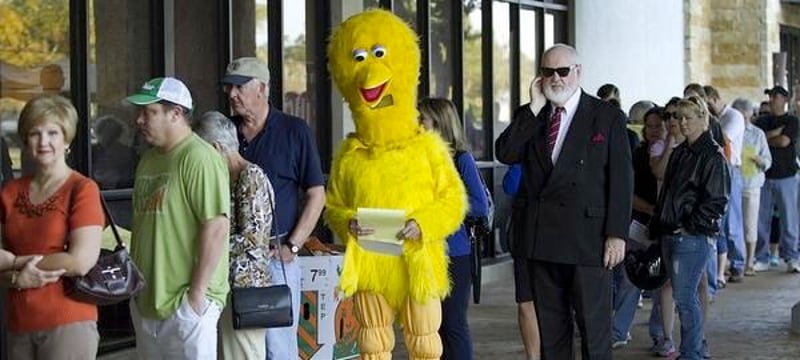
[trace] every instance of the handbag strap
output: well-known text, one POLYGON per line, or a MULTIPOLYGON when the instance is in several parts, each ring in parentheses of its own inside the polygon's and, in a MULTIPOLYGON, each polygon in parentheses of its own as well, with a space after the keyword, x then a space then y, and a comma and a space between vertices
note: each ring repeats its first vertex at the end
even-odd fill
MULTIPOLYGON (((270 204, 272 211, 273 222, 272 231, 274 235, 274 238, 277 243, 278 255, 278 259, 281 264, 281 268, 285 284, 288 285, 288 282, 285 270, 285 263, 282 258, 280 251, 281 243, 281 238, 280 233, 278 230, 278 219, 276 211, 275 200, 275 195, 273 192, 273 198, 270 204)), ((288 236, 288 233, 285 235, 288 236)))
MULTIPOLYGON (((112 229, 117 245, 115 251, 125 248, 125 246, 121 239, 110 211, 102 193, 100 193, 100 199, 102 208, 107 219, 107 223, 112 229)), ((72 207, 74 203, 74 198, 76 189, 85 182, 81 181, 72 186, 70 190, 67 210, 68 214, 67 227, 71 232, 71 227, 69 222, 69 218, 72 214, 72 207)))

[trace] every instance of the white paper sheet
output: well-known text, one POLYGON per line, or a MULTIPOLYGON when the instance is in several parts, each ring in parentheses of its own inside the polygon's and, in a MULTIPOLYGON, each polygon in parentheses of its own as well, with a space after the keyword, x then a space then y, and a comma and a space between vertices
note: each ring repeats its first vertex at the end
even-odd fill
POLYGON ((374 230, 373 234, 358 237, 358 242, 360 246, 368 250, 385 254, 398 256, 402 254, 403 240, 397 238, 397 234, 402 230, 405 225, 405 211, 400 209, 360 208, 357 208, 357 217, 359 224, 362 228, 369 228, 374 230))

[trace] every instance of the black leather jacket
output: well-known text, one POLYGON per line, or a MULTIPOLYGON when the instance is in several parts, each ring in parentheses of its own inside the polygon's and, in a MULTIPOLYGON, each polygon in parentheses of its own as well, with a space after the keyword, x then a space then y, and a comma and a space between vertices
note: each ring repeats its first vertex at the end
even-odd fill
POLYGON ((696 235, 715 236, 719 230, 719 222, 726 208, 730 192, 730 175, 728 165, 720 147, 706 131, 690 146, 687 141, 679 145, 670 157, 661 191, 650 226, 650 235, 654 238, 675 233, 682 229, 689 234, 696 235))

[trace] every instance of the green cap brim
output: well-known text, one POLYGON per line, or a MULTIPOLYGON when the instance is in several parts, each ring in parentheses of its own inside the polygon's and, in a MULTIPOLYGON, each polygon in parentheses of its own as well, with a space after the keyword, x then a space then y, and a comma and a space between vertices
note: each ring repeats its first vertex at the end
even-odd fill
POLYGON ((134 95, 127 97, 127 101, 133 104, 138 105, 147 105, 155 103, 162 100, 155 96, 150 95, 146 94, 134 94, 134 95))

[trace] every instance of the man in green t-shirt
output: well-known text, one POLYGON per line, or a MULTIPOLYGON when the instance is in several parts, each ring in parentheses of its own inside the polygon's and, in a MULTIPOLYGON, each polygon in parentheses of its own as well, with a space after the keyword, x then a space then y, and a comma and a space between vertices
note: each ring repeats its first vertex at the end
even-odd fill
POLYGON ((224 161, 214 149, 192 132, 189 122, 192 105, 191 95, 185 85, 176 78, 155 78, 145 83, 137 93, 126 99, 139 107, 139 113, 135 123, 142 137, 152 147, 143 153, 137 167, 134 186, 131 255, 147 281, 146 289, 131 302, 131 313, 136 335, 138 359, 216 359, 217 323, 228 292, 228 245, 230 197, 228 172, 224 161))

